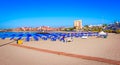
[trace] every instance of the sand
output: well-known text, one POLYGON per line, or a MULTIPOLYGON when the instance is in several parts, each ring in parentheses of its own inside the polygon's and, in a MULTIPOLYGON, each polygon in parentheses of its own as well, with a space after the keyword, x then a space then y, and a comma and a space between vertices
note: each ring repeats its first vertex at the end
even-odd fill
MULTIPOLYGON (((105 39, 93 37, 89 37, 88 39, 74 38, 73 42, 70 42, 64 43, 57 40, 58 41, 51 41, 49 40, 45 41, 40 39, 40 41, 36 41, 24 42, 24 44, 23 45, 32 47, 46 49, 56 51, 65 52, 74 54, 78 54, 88 56, 103 58, 108 59, 119 61, 120 61, 120 51, 119 53, 120 47, 119 48, 120 44, 119 42, 120 36, 120 34, 109 34, 108 38, 105 39)), ((105 63, 96 61, 83 59, 71 57, 60 55, 53 54, 49 53, 36 51, 19 47, 14 46, 10 45, 6 45, 2 47, 0 47, 0 65, 113 65, 111 64, 105 63)), ((8 40, 0 40, 0 44, 2 44, 6 42, 11 42, 8 40)), ((16 44, 16 42, 15 42, 11 44, 16 44)))

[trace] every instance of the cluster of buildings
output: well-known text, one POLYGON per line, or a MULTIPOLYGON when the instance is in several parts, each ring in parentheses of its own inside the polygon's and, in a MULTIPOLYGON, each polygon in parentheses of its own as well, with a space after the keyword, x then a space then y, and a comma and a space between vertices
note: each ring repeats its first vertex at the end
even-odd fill
MULTIPOLYGON (((24 27, 14 28, 10 29, 0 30, 0 32, 3 31, 17 31, 15 32, 20 31, 18 32, 23 31, 61 31, 65 30, 65 27, 60 27, 56 28, 47 26, 41 26, 39 27, 34 27, 36 28, 30 27, 24 27)), ((74 26, 73 26, 75 30, 81 30, 82 28, 82 20, 75 20, 74 22, 74 26)))
MULTIPOLYGON (((60 31, 66 28, 64 27, 55 28, 47 26, 42 26, 40 27, 33 28, 31 27, 23 27, 11 29, 11 31, 60 31)), ((75 20, 74 22, 74 26, 75 30, 79 30, 82 29, 82 20, 75 20)))
MULTIPOLYGON (((36 28, 28 27, 23 27, 10 29, 4 30, 0 30, 1 31, 61 31, 65 30, 65 27, 60 27, 56 28, 47 26, 41 26, 39 27, 34 27, 36 28)), ((95 27, 100 27, 106 30, 120 30, 120 22, 116 22, 112 24, 111 24, 108 25, 104 28, 102 24, 96 25, 91 25, 87 26, 90 28, 95 27)), ((74 26, 74 30, 78 31, 83 29, 82 22, 82 20, 75 20, 74 23, 73 28, 74 26)))
POLYGON ((90 29, 92 27, 102 27, 102 24, 97 24, 99 25, 89 25, 90 29))
POLYGON ((57 28, 53 28, 48 26, 43 26, 34 28, 30 27, 26 27, 16 28, 12 29, 12 31, 59 31, 61 29, 57 28))
POLYGON ((104 29, 109 30, 120 30, 120 22, 116 22, 112 24, 110 24, 104 29))

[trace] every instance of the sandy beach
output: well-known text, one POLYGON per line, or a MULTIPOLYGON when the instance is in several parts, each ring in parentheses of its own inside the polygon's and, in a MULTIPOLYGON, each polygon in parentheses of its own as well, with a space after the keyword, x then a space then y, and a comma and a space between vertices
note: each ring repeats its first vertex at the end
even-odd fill
MULTIPOLYGON (((119 53, 120 48, 120 44, 119 40, 120 38, 120 34, 108 34, 110 35, 106 38, 105 39, 93 37, 89 37, 88 39, 75 38, 74 37, 73 42, 68 42, 66 43, 58 41, 60 40, 55 41, 51 41, 49 40, 45 41, 41 39, 39 41, 35 41, 25 42, 21 45, 37 48, 44 49, 55 51, 64 52, 74 54, 89 56, 94 57, 103 58, 118 61, 120 62, 120 51, 119 53)), ((61 55, 54 54, 50 53, 37 51, 29 49, 16 46, 10 44, 16 44, 16 42, 13 42, 13 43, 0 47, 0 65, 113 65, 115 64, 110 64, 108 63, 85 59, 72 57, 61 55)), ((11 41, 9 39, 3 40, 0 39, 0 45, 6 43, 11 41)))

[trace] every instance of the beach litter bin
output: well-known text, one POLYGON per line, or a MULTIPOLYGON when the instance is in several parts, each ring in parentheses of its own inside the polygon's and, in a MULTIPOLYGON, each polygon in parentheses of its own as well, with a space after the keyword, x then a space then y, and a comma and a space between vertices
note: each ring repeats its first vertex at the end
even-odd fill
POLYGON ((17 44, 23 44, 23 40, 17 40, 17 44))

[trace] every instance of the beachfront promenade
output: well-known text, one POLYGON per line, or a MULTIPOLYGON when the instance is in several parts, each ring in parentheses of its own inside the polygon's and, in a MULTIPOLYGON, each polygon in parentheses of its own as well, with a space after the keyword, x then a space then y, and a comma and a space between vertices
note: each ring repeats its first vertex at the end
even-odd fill
MULTIPOLYGON (((120 60, 120 51, 119 53, 120 47, 119 41, 120 37, 120 34, 109 34, 107 38, 96 38, 96 36, 92 36, 86 39, 76 38, 78 37, 73 38, 74 41, 65 43, 58 40, 57 40, 54 42, 49 39, 46 41, 45 41, 41 39, 39 41, 35 41, 35 40, 27 42, 27 41, 22 44, 25 47, 20 47, 20 45, 18 45, 17 46, 16 41, 2 47, 0 47, 1 48, 0 51, 1 54, 0 55, 1 56, 0 59, 1 60, 0 63, 2 65, 15 65, 13 64, 22 65, 92 65, 112 65, 119 64, 120 60), (102 61, 101 61, 90 59, 80 57, 80 55, 82 56, 95 57, 105 59, 102 61), (58 52, 56 53, 57 54, 48 52, 50 53, 44 51, 40 51, 40 49, 43 50, 54 51, 58 52), (72 56, 71 58, 72 54, 74 55, 78 55, 73 57, 72 56), (28 49, 30 48, 35 48, 33 49, 28 49), (78 56, 79 57, 80 58, 78 58, 76 57, 78 56), (110 64, 110 60, 112 60, 111 62, 110 64), (66 55, 64 54, 69 53, 66 55), (107 58, 108 61, 106 61, 107 58), (37 52, 36 50, 37 48, 37 52)), ((7 39, 4 40, 0 39, 2 45, 3 44, 11 41, 13 40, 7 39)))

